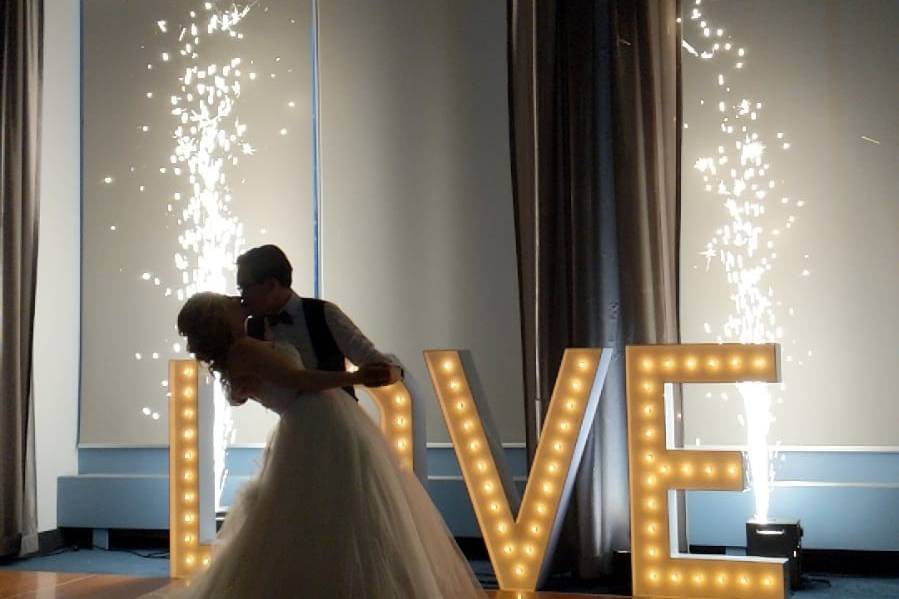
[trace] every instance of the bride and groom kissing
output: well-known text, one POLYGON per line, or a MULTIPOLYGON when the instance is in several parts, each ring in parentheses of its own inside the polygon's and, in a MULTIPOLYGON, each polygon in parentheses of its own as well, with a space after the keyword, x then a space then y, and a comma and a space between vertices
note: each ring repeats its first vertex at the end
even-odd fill
POLYGON ((187 339, 188 350, 217 374, 229 390, 232 406, 255 400, 281 416, 267 445, 260 474, 241 489, 214 544, 212 565, 174 595, 193 598, 278 598, 303 597, 452 598, 485 597, 469 565, 425 490, 412 474, 402 470, 379 429, 354 399, 352 385, 383 386, 402 380, 402 369, 384 356, 334 303, 301 297, 291 290, 292 268, 284 252, 272 244, 251 249, 237 259, 237 282, 240 298, 201 292, 189 298, 178 315, 178 329, 187 339), (346 359, 360 366, 356 372, 346 372, 346 359))

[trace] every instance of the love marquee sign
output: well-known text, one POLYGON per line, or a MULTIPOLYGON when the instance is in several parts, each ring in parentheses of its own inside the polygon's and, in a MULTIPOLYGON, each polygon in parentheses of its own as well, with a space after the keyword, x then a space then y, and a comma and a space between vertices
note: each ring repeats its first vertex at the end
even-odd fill
MULTIPOLYGON (((748 557, 696 557, 671 550, 668 491, 677 489, 742 491, 746 487, 741 452, 672 449, 666 437, 665 383, 776 382, 780 377, 776 345, 714 344, 673 345, 628 346, 626 353, 633 595, 639 597, 786 599, 786 560, 748 557)), ((569 348, 564 353, 524 494, 521 500, 505 469, 501 446, 491 424, 489 410, 471 389, 462 352, 455 350, 428 350, 424 357, 501 590, 534 592, 545 578, 610 363, 611 349, 569 348)), ((197 489, 198 469, 197 407, 198 365, 189 359, 170 361, 170 536, 172 577, 187 577, 209 564, 209 548, 198 543, 197 489)), ((379 407, 381 428, 404 469, 412 471, 412 397, 401 383, 378 389, 367 389, 379 407)))

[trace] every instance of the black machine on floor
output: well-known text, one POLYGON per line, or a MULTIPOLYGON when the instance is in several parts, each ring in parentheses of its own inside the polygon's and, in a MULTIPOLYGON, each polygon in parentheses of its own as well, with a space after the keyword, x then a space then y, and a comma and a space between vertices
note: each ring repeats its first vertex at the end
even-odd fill
POLYGON ((790 588, 794 590, 798 589, 801 583, 802 557, 801 539, 803 535, 803 531, 798 520, 770 520, 763 522, 749 520, 746 524, 747 550, 747 555, 762 557, 774 557, 787 558, 790 588))

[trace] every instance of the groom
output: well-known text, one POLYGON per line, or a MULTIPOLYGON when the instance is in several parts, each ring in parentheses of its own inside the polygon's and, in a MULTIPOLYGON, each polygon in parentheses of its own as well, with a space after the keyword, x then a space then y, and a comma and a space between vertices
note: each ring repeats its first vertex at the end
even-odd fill
MULTIPOLYGON (((253 338, 291 343, 296 347, 306 368, 331 371, 345 371, 347 358, 358 367, 368 364, 384 364, 382 386, 394 383, 402 378, 402 370, 376 349, 374 345, 336 305, 330 302, 311 298, 302 298, 292 290, 292 267, 283 251, 275 245, 264 245, 249 250, 237 258, 237 284, 242 303, 250 316, 247 321, 247 334, 253 338)), ((348 392, 354 396, 351 387, 348 392)))

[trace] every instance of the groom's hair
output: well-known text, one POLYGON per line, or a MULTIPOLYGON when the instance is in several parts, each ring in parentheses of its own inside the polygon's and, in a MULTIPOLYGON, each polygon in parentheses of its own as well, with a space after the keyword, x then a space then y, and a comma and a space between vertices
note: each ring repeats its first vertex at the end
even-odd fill
POLYGON ((250 249, 237 258, 237 267, 246 269, 255 281, 260 283, 271 277, 275 278, 283 287, 290 288, 292 283, 292 267, 284 252, 277 246, 269 244, 250 249))

